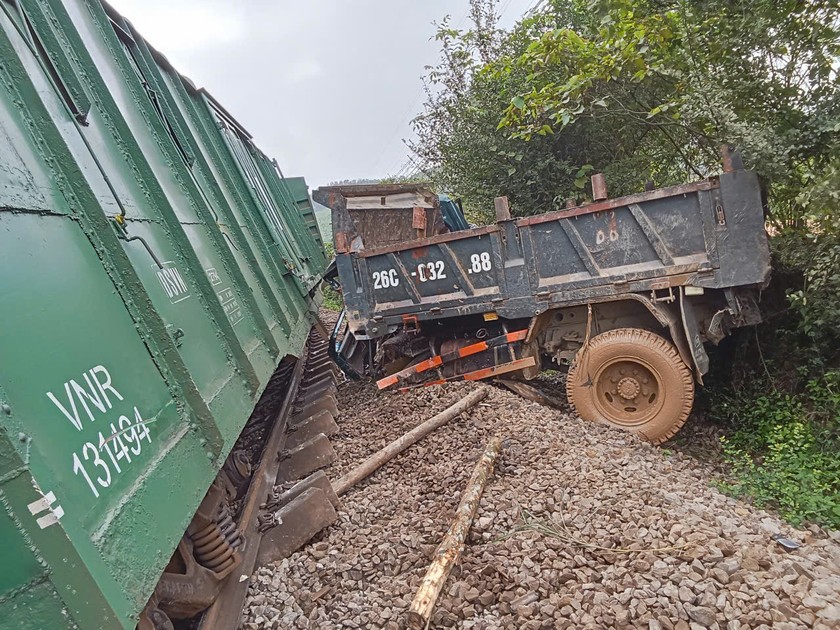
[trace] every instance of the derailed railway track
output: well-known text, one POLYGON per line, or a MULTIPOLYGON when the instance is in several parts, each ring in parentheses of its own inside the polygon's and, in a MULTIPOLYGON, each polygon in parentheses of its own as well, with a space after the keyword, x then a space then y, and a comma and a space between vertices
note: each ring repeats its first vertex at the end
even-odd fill
POLYGON ((249 420, 186 531, 139 620, 138 630, 166 630, 176 626, 207 630, 238 627, 251 575, 260 567, 288 556, 337 518, 338 497, 326 475, 319 470, 336 458, 328 437, 338 430, 335 420, 338 414, 335 392, 339 371, 328 355, 326 343, 313 328, 301 358, 283 362, 275 372, 249 420))
POLYGON ((334 454, 325 435, 333 432, 336 409, 334 392, 337 370, 327 356, 325 342, 312 330, 302 358, 281 363, 193 519, 141 617, 138 626, 139 630, 166 629, 176 620, 195 628, 235 628, 241 612, 250 576, 261 564, 287 555, 335 519, 335 495, 323 474, 308 474, 331 460, 334 454), (275 495, 276 482, 296 481, 305 477, 280 496, 275 495), (305 502, 293 500, 310 489, 305 502), (318 395, 316 404, 307 403, 307 398, 318 395), (275 544, 281 538, 285 544, 275 544))
POLYGON ((301 358, 285 361, 278 367, 239 438, 193 518, 140 617, 137 630, 166 630, 176 626, 202 629, 237 628, 252 574, 261 566, 288 556, 335 520, 338 498, 325 474, 320 469, 334 460, 335 454, 327 437, 339 430, 334 420, 338 413, 335 393, 338 371, 327 352, 326 343, 313 328, 301 358))

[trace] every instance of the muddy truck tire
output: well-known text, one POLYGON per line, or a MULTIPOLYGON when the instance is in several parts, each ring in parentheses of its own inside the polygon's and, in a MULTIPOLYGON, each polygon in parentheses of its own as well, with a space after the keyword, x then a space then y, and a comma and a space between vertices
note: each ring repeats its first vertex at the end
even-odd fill
POLYGON ((598 335, 579 353, 569 371, 566 388, 570 405, 583 419, 603 423, 638 434, 642 438, 655 444, 660 444, 675 435, 686 421, 691 410, 694 397, 694 383, 691 372, 682 360, 673 344, 658 335, 645 330, 633 328, 621 328, 598 335))

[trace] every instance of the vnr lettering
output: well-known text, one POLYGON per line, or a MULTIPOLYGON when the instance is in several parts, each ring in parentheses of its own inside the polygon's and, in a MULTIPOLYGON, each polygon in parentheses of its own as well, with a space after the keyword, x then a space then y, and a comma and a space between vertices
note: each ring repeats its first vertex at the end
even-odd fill
POLYGON ((47 396, 78 431, 82 431, 84 418, 87 417, 92 423, 95 419, 94 410, 104 414, 113 407, 112 397, 122 402, 123 397, 113 386, 111 377, 107 369, 103 365, 98 365, 83 373, 78 380, 72 379, 64 383, 64 393, 57 396, 52 392, 47 392, 47 396))

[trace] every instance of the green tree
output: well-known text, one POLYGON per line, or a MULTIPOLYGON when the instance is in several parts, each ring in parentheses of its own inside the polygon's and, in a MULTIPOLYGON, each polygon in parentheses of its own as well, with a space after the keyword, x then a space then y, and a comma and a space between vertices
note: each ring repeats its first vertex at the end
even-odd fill
POLYGON ((591 171, 605 172, 612 196, 641 190, 648 180, 659 186, 707 177, 719 172, 719 145, 732 143, 742 150, 746 164, 761 175, 767 187, 776 284, 763 304, 767 321, 754 335, 743 335, 739 370, 747 387, 711 388, 711 413, 728 428, 724 451, 732 466, 731 492, 751 495, 758 503, 778 508, 786 518, 840 524, 840 246, 840 0, 553 0, 506 32, 497 28, 494 0, 471 0, 473 28, 458 32, 444 20, 438 31, 442 60, 426 76, 428 103, 414 123, 419 139, 412 148, 440 187, 463 197, 473 220, 491 220, 492 197, 508 195, 515 215, 532 214, 562 207, 568 197, 585 198, 591 171))
POLYGON ((451 28, 447 19, 439 25, 437 36, 442 51, 440 63, 429 69, 426 82, 428 100, 424 111, 414 122, 419 140, 412 144, 412 149, 441 187, 463 198, 470 218, 478 223, 491 217, 493 198, 502 194, 510 196, 516 214, 533 214, 561 206, 571 190, 576 190, 574 181, 583 182, 582 164, 578 164, 579 149, 571 130, 561 142, 554 136, 535 136, 531 142, 525 142, 498 128, 500 116, 512 98, 524 86, 525 74, 501 77, 487 71, 502 59, 503 51, 524 53, 530 42, 546 29, 571 25, 582 17, 574 8, 538 15, 523 21, 509 34, 497 28, 494 0, 471 0, 471 12, 474 28, 462 32, 451 28))
POLYGON ((825 168, 840 112, 837 77, 838 35, 837 1, 719 0, 554 0, 542 13, 526 18, 509 32, 500 32, 494 20, 494 0, 472 0, 474 28, 460 33, 444 22, 438 30, 442 61, 427 74, 428 104, 415 123, 419 138, 413 150, 445 186, 466 198, 469 207, 490 208, 492 197, 507 193, 519 215, 559 208, 568 196, 580 196, 589 170, 605 171, 613 194, 640 190, 648 180, 663 185, 699 178, 718 171, 718 146, 726 141, 742 148, 749 165, 773 182, 774 219, 780 227, 797 224, 803 213, 798 197, 808 175, 825 168))

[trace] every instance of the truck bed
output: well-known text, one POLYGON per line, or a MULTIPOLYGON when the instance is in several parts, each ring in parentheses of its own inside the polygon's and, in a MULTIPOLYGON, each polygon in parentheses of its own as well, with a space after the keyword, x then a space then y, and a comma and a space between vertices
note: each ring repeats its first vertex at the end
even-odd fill
POLYGON ((337 268, 342 285, 350 330, 358 337, 380 337, 410 323, 491 312, 508 319, 532 317, 552 308, 577 303, 607 301, 629 293, 667 292, 678 286, 714 289, 763 285, 769 277, 770 262, 758 176, 746 170, 733 170, 705 180, 518 219, 505 219, 491 225, 376 246, 365 246, 365 237, 346 205, 356 192, 337 189, 319 192, 333 208, 337 268))

